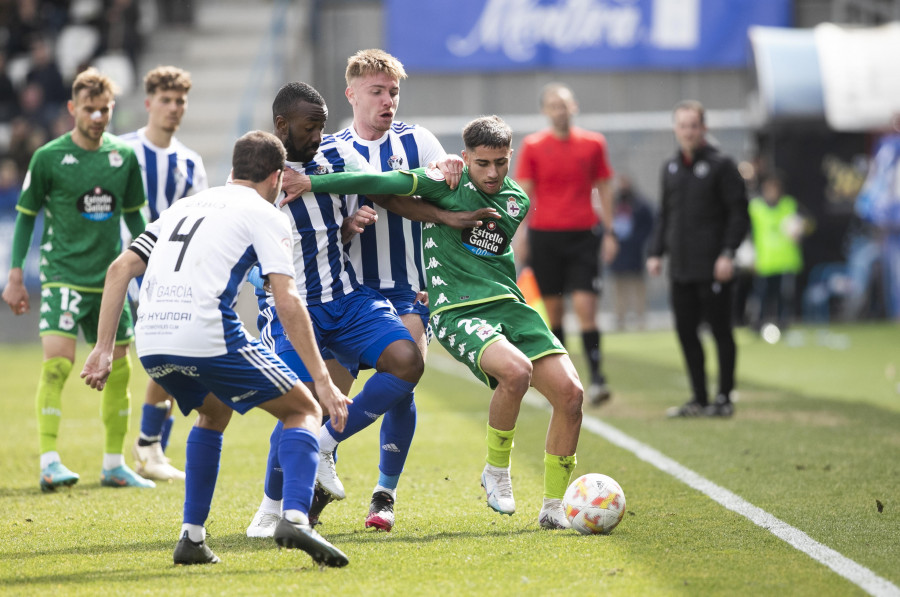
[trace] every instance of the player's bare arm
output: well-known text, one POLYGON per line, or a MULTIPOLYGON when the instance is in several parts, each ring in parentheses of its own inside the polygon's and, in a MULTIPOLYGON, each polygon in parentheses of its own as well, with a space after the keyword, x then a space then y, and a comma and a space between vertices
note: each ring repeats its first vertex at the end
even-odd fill
POLYGON ((124 305, 128 285, 131 279, 144 273, 147 265, 135 252, 125 250, 108 268, 104 286, 99 317, 97 342, 88 357, 80 375, 90 387, 99 390, 104 388, 112 366, 116 330, 124 305))
POLYGON ((30 308, 29 301, 29 294, 24 284, 24 272, 22 268, 10 268, 8 276, 8 282, 2 293, 2 298, 9 306, 15 315, 21 315, 29 312, 30 308))
POLYGON ((297 291, 295 280, 289 275, 270 273, 268 277, 277 310, 292 344, 306 367, 313 378, 317 397, 323 409, 329 413, 334 428, 338 431, 343 431, 348 416, 347 405, 351 402, 334 384, 321 357, 308 313, 297 291))
POLYGON ((613 193, 612 186, 609 180, 597 180, 594 184, 594 189, 599 200, 599 216, 605 230, 602 243, 602 256, 605 263, 610 263, 614 260, 619 248, 618 240, 613 231, 612 226, 613 200, 613 193))

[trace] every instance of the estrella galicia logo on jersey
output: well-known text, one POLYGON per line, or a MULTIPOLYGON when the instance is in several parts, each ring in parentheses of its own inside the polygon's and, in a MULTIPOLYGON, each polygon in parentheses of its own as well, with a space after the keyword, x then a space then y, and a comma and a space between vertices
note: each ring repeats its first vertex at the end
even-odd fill
POLYGON ((389 157, 387 162, 392 170, 399 170, 403 168, 403 163, 404 161, 402 156, 394 155, 389 157))
POLYGON ((507 200, 506 210, 509 215, 513 217, 517 217, 520 213, 521 209, 516 201, 514 197, 509 197, 507 200))
POLYGON ((124 162, 124 161, 120 153, 116 150, 113 150, 108 153, 110 167, 119 168, 124 162))
POLYGON ((510 240, 506 233, 500 228, 496 221, 486 221, 481 226, 472 228, 464 229, 461 232, 461 239, 464 246, 473 253, 480 256, 493 256, 502 255, 506 250, 509 245, 510 240))
POLYGON ((94 221, 104 221, 110 219, 115 211, 116 205, 116 198, 113 193, 99 186, 93 188, 78 199, 77 208, 81 213, 84 218, 94 221))

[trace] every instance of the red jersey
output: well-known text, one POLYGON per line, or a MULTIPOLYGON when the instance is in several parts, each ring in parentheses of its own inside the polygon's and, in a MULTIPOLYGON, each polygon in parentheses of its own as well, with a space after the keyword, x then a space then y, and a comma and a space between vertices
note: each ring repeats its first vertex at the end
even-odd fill
POLYGON ((596 180, 607 180, 613 177, 614 173, 609 163, 606 140, 602 134, 572 127, 568 139, 558 139, 549 129, 525 136, 517 159, 515 179, 519 181, 532 181, 534 188, 529 218, 529 227, 538 230, 589 230, 600 222, 592 205, 592 186, 596 180))

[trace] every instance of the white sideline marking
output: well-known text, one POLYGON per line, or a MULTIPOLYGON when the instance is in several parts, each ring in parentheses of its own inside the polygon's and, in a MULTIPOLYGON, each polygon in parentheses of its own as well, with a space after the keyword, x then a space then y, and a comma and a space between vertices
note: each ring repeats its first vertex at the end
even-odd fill
MULTIPOLYGON (((726 508, 743 516, 818 562, 824 565, 870 594, 877 597, 900 597, 900 587, 863 566, 811 538, 807 534, 748 502, 739 496, 694 472, 656 450, 592 416, 584 415, 581 427, 634 454, 639 458, 707 496, 726 508)), ((428 364, 448 374, 464 376, 474 382, 465 366, 443 355, 433 353, 429 355, 428 364)), ((549 412, 550 407, 545 398, 533 389, 529 389, 523 401, 531 406, 549 412)))

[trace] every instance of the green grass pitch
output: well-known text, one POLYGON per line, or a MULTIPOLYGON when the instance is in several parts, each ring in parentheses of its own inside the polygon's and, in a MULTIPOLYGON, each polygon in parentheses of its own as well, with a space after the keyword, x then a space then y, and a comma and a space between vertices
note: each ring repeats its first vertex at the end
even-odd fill
MULTIPOLYGON (((0 345, 0 467, 0 534, 0 595, 170 594, 461 595, 864 595, 867 591, 791 545, 633 454, 585 430, 579 441, 577 473, 602 472, 618 480, 627 495, 627 514, 609 536, 582 537, 573 531, 549 532, 538 529, 546 411, 523 405, 513 455, 513 480, 518 510, 511 518, 488 510, 480 484, 489 391, 456 366, 434 342, 424 378, 416 391, 419 419, 416 439, 398 492, 395 529, 389 534, 366 531, 362 526, 377 473, 377 424, 340 446, 338 468, 349 497, 326 508, 320 531, 351 557, 348 568, 321 570, 302 552, 279 550, 272 541, 247 539, 244 532, 260 501, 271 418, 263 411, 235 417, 226 433, 220 476, 208 523, 209 545, 223 560, 216 566, 174 567, 170 558, 180 528, 183 484, 164 484, 153 490, 122 490, 99 487, 102 435, 99 394, 83 386, 77 374, 88 350, 83 343, 64 393, 59 449, 65 464, 83 476, 75 487, 52 494, 40 494, 34 396, 40 361, 39 345, 0 345)), ((889 595, 900 589, 900 327, 886 324, 795 329, 777 345, 769 345, 742 329, 738 334, 738 382, 741 393, 733 420, 666 420, 664 410, 687 399, 687 384, 673 332, 605 335, 605 365, 615 396, 603 408, 585 407, 585 416, 602 420, 851 560, 881 582, 867 592, 889 595)), ((135 361, 132 424, 125 451, 136 436, 146 376, 135 361)), ((185 438, 194 417, 177 420, 168 455, 183 467, 185 438)), ((707 362, 714 379, 714 352, 707 342, 707 362)))

